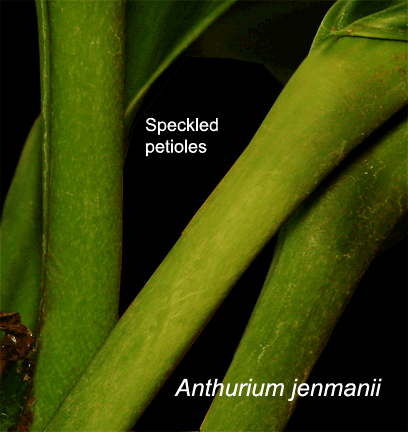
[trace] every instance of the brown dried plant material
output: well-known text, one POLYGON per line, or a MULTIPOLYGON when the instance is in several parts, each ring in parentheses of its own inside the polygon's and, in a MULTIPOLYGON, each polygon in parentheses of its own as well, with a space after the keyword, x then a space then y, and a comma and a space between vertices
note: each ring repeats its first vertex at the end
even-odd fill
POLYGON ((20 421, 17 426, 13 428, 8 428, 10 429, 6 432, 28 432, 29 428, 33 421, 33 413, 31 410, 27 411, 20 417, 20 421))
POLYGON ((34 337, 32 332, 25 326, 21 322, 20 314, 16 312, 0 312, 0 330, 6 331, 6 334, 1 341, 0 358, 0 374, 2 378, 6 376, 16 361, 20 360, 26 357, 34 347, 34 337))

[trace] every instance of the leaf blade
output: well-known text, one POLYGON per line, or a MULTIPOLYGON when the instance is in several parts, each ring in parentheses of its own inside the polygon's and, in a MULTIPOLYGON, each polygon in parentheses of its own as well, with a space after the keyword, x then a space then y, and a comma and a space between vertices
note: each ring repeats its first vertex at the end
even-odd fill
POLYGON ((42 240, 41 221, 41 170, 41 148, 40 144, 44 126, 40 116, 33 125, 22 153, 19 162, 14 178, 5 202, 2 216, 1 235, 2 252, 1 257, 1 298, 2 310, 11 312, 18 311, 22 318, 22 322, 36 334, 37 318, 40 299, 41 267, 41 244, 42 240), (33 186, 27 188, 27 184, 33 186))
POLYGON ((408 30, 406 25, 407 17, 407 0, 375 1, 377 2, 356 0, 340 0, 334 4, 325 17, 317 33, 312 45, 312 50, 318 47, 326 37, 351 37, 355 36, 371 38, 406 41, 408 40, 408 30))
POLYGON ((125 122, 126 136, 130 133, 130 129, 145 95, 153 83, 174 60, 214 21, 237 0, 212 1, 185 1, 175 0, 154 2, 148 1, 127 1, 127 13, 129 18, 127 22, 127 31, 128 37, 126 51, 126 67, 125 122))

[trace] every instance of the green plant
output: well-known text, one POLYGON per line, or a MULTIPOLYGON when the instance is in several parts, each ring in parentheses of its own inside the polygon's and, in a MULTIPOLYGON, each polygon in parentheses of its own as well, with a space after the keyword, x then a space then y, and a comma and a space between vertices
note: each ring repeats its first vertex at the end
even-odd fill
MULTIPOLYGON (((117 430, 130 429, 243 272, 290 215, 348 153, 406 105, 406 48, 403 15, 404 2, 375 3, 369 14, 354 2, 336 3, 317 36, 312 51, 285 88, 249 146, 185 231, 171 252, 116 327, 119 282, 123 146, 149 86, 192 39, 229 6, 228 2, 128 2, 128 15, 137 20, 133 28, 127 20, 128 49, 124 58, 125 11, 123 2, 38 2, 42 75, 42 114, 32 131, 25 152, 43 146, 42 226, 39 222, 38 163, 21 164, 4 209, 2 224, 2 278, 2 303, 7 311, 21 312, 25 324, 34 331, 39 300, 42 296, 36 369, 33 380, 34 414, 33 430, 117 430), (18 286, 18 297, 14 294, 16 272, 11 270, 28 241, 33 251, 30 272, 18 286), (185 12, 191 26, 182 34, 176 25, 163 56, 156 58, 157 44, 164 41, 160 31, 180 17, 185 12), (26 182, 29 174, 33 176, 33 187, 28 192, 38 197, 23 199, 17 185, 26 182), (42 232, 42 272, 37 263, 42 232), (20 221, 30 212, 38 216, 29 218, 30 226, 20 221), (110 405, 111 409, 102 417, 99 407, 110 405), (97 352, 82 378, 77 379, 97 352), (37 289, 41 277, 43 294, 37 289), (128 74, 123 74, 126 61, 128 74)), ((370 246, 370 258, 406 209, 405 187, 396 188, 404 179, 405 152, 393 150, 390 161, 400 163, 399 177, 388 184, 401 206, 389 205, 385 211, 389 220, 375 243, 370 246)), ((369 258, 358 256, 358 276, 368 266, 369 258)), ((339 310, 327 319, 324 315, 316 325, 326 322, 331 329, 339 310)), ((379 191, 363 201, 379 203, 382 198, 379 191)), ((287 414, 279 416, 279 429, 285 425, 287 414)), ((33 399, 29 399, 24 420, 28 419, 33 399)), ((17 369, 7 379, 16 379, 21 374, 17 369)))

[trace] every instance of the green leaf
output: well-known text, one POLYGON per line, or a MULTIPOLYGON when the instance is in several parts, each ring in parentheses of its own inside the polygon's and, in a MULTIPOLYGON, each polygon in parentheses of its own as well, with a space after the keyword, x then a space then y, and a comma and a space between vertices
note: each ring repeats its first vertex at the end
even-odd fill
POLYGON ((45 430, 102 430, 108 425, 110 430, 125 430, 134 424, 241 275, 282 224, 296 208, 349 152, 407 103, 405 76, 399 71, 407 66, 402 57, 406 50, 406 43, 390 41, 375 41, 363 38, 342 38, 334 43, 325 44, 324 50, 315 50, 305 60, 285 87, 248 147, 194 217, 178 241, 118 323, 45 430))
POLYGON ((399 219, 406 216, 407 206, 407 151, 408 123, 405 109, 391 123, 368 139, 369 146, 340 169, 327 185, 318 189, 310 199, 304 201, 294 214, 281 229, 271 267, 258 300, 224 380, 224 394, 216 396, 202 428, 203 431, 248 430, 284 430, 296 403, 298 396, 292 399, 293 385, 306 382, 334 327, 362 276, 399 219), (230 382, 230 394, 236 383, 247 383, 253 386, 247 398, 248 386, 244 388, 243 396, 225 397, 225 389, 230 382), (282 397, 279 386, 275 397, 265 395, 267 383, 284 384, 282 397), (254 397, 251 392, 260 393, 264 383, 264 392, 260 397, 254 397))
POLYGON ((23 150, 10 188, 3 209, 1 229, 1 310, 9 312, 19 312, 23 323, 36 335, 37 328, 37 318, 40 300, 41 266, 41 243, 42 239, 41 220, 41 148, 40 144, 43 133, 43 122, 40 116, 33 125, 23 150))
POLYGON ((197 0, 191 1, 179 0, 154 1, 127 1, 127 43, 126 47, 125 116, 125 128, 128 134, 145 95, 153 83, 174 60, 218 17, 236 1, 234 0, 197 0))
POLYGON ((277 0, 279 1, 238 1, 223 15, 221 19, 214 22, 191 46, 188 50, 189 56, 204 57, 224 57, 262 64, 283 84, 287 82, 307 55, 319 24, 334 1, 277 0))
POLYGON ((375 1, 355 0, 341 0, 336 2, 325 17, 313 42, 311 49, 317 49, 326 37, 334 37, 336 38, 346 36, 351 37, 355 36, 380 39, 408 41, 407 14, 407 0, 401 0, 375 1))
MULTIPOLYGON (((41 228, 42 218, 41 177, 41 142, 44 129, 41 115, 35 122, 30 132, 21 155, 12 183, 5 201, 2 215, 1 234, 1 311, 19 312, 23 324, 27 327, 37 336, 37 320, 41 297, 41 254, 42 232, 41 228)), ((18 416, 22 410, 27 393, 29 383, 23 366, 24 362, 19 362, 1 382, 1 405, 0 430, 6 430, 10 427, 15 426, 18 416)))

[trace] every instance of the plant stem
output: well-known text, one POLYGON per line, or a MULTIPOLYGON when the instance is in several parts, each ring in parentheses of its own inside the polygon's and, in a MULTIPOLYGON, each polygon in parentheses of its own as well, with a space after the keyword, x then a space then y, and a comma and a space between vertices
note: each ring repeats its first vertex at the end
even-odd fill
POLYGON ((125 3, 121 1, 37 1, 41 47, 42 111, 44 122, 43 153, 43 254, 42 302, 37 360, 34 381, 34 421, 31 430, 42 430, 116 323, 119 295, 121 260, 123 138, 125 3))
POLYGON ((407 120, 405 109, 384 129, 376 131, 375 140, 368 138, 369 147, 335 173, 330 182, 304 201, 280 231, 272 264, 258 300, 224 380, 224 392, 215 398, 202 427, 202 431, 247 431, 284 430, 298 400, 298 394, 292 395, 294 384, 300 385, 305 382, 362 276, 399 219, 407 215, 407 120), (225 397, 225 386, 230 383, 230 394, 236 383, 249 383, 239 397, 225 397), (283 384, 273 397, 273 386, 266 395, 267 384, 283 384))
POLYGON ((241 275, 285 220, 335 166, 356 146, 407 102, 406 86, 401 69, 407 68, 403 56, 406 46, 403 42, 383 41, 379 44, 362 38, 342 38, 323 45, 309 55, 286 86, 248 147, 189 224, 178 241, 119 322, 47 427, 46 431, 63 430, 126 430, 134 424, 241 275))

